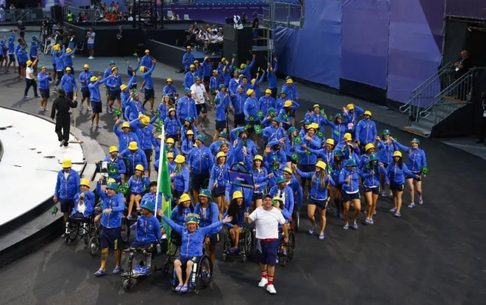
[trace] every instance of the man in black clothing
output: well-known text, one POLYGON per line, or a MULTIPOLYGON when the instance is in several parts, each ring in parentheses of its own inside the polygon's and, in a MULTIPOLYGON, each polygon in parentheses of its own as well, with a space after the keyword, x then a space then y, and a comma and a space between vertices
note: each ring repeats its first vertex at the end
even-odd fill
POLYGON ((479 141, 476 143, 485 143, 486 146, 486 144, 484 141, 486 137, 486 93, 484 92, 482 92, 481 97, 481 104, 482 108, 481 117, 481 125, 479 141))
POLYGON ((19 35, 23 40, 25 36, 26 27, 23 25, 22 21, 19 20, 18 23, 18 27, 19 35))
POLYGON ((77 108, 77 101, 73 101, 66 98, 66 92, 62 89, 58 89, 58 98, 55 99, 53 103, 51 117, 52 120, 56 120, 55 132, 56 132, 58 136, 58 140, 60 141, 60 146, 68 146, 69 141, 70 127, 70 114, 69 112, 70 108, 77 108), (57 110, 57 115, 55 114, 57 110))
MULTIPOLYGON (((467 50, 463 50, 462 52, 461 50, 461 56, 459 60, 454 64, 456 68, 455 69, 455 80, 457 80, 462 77, 470 70, 471 66, 470 61, 468 57, 468 52, 467 50)), ((456 87, 455 92, 455 97, 465 102, 467 98, 467 94, 469 94, 470 88, 469 89, 470 84, 468 83, 469 79, 465 79, 463 84, 456 87)))
POLYGON ((258 15, 256 12, 253 12, 253 18, 254 18, 252 23, 253 35, 255 37, 259 36, 258 35, 259 22, 258 15))

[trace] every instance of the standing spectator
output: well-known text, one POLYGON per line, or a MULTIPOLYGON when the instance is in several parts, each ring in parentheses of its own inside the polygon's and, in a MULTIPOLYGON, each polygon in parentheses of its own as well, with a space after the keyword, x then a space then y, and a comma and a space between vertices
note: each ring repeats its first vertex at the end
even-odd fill
POLYGON ((19 20, 18 23, 18 29, 20 37, 24 40, 24 39, 26 28, 23 24, 22 21, 19 20))
POLYGON ((5 12, 4 7, 2 4, 0 7, 0 21, 1 23, 5 22, 5 12))
POLYGON ((119 31, 116 35, 117 43, 118 48, 117 46, 118 55, 119 57, 123 57, 123 37, 122 32, 123 30, 121 24, 119 27, 119 31))
POLYGON ((94 31, 92 27, 90 27, 87 33, 87 41, 89 54, 89 58, 87 59, 94 59, 94 46, 96 33, 94 31))
POLYGON ((253 36, 256 37, 258 35, 259 21, 257 14, 257 12, 254 12, 252 15, 254 18, 252 22, 253 36))
MULTIPOLYGON (((60 141, 60 146, 68 146, 69 139, 70 125, 70 114, 69 112, 70 108, 77 108, 77 102, 66 98, 65 90, 59 88, 58 93, 58 98, 55 99, 52 106, 51 119, 56 121, 56 125, 55 130, 58 136, 58 140, 60 141)), ((79 186, 79 180, 77 184, 79 186)))

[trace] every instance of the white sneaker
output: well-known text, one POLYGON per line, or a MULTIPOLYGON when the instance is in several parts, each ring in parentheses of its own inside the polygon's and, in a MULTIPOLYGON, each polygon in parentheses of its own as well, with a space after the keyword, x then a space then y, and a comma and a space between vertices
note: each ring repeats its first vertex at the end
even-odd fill
POLYGON ((266 278, 262 278, 258 285, 261 289, 262 288, 266 285, 268 284, 268 279, 266 278))
POLYGON ((268 285, 266 289, 270 294, 275 294, 277 293, 275 288, 274 285, 268 285))
POLYGON ((95 58, 91 56, 87 59, 93 59, 95 58))

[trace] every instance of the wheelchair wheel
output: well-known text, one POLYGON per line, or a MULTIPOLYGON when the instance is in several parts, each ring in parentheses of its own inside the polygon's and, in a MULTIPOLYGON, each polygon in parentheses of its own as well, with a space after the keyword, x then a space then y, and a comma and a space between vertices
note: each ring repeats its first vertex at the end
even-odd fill
POLYGON ((299 210, 295 210, 294 212, 293 219, 293 223, 295 232, 297 232, 299 231, 300 223, 300 214, 299 210))
POLYGON ((124 243, 126 243, 129 241, 130 235, 130 222, 125 216, 122 220, 121 234, 121 238, 124 243))
POLYGON ((122 286, 123 284, 123 288, 125 292, 129 292, 134 285, 135 285, 136 281, 136 280, 132 278, 129 278, 124 280, 122 286))
POLYGON ((66 244, 75 240, 77 237, 79 233, 79 223, 69 222, 68 226, 68 230, 69 234, 66 234, 66 244))
POLYGON ((288 259, 289 261, 293 259, 293 257, 295 249, 295 234, 292 232, 290 232, 289 235, 289 240, 287 248, 287 253, 288 259))
POLYGON ((100 249, 100 246, 98 236, 94 236, 90 238, 89 245, 90 254, 93 256, 95 256, 99 253, 100 249))
POLYGON ((247 229, 247 230, 245 233, 245 252, 247 257, 250 257, 251 255, 252 248, 253 242, 252 234, 251 230, 247 229))
POLYGON ((208 256, 204 255, 201 259, 198 265, 197 272, 197 281, 195 291, 197 293, 196 291, 203 288, 209 287, 212 279, 213 269, 212 263, 208 256))
POLYGON ((223 238, 223 251, 222 260, 226 262, 228 258, 228 250, 230 249, 231 245, 231 239, 227 230, 224 230, 224 232, 222 232, 223 238))

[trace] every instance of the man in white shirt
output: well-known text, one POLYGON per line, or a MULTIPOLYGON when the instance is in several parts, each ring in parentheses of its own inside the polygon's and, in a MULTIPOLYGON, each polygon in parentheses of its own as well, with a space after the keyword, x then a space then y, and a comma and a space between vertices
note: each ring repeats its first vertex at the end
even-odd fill
POLYGON ((93 30, 93 28, 89 28, 89 30, 87 33, 87 42, 89 54, 90 55, 88 59, 94 59, 94 46, 96 33, 93 30))
POLYGON ((279 241, 279 232, 278 225, 282 225, 284 233, 284 241, 288 243, 288 227, 281 211, 272 205, 273 201, 271 195, 266 195, 263 200, 263 205, 252 212, 248 217, 249 221, 256 223, 256 237, 259 241, 261 246, 260 262, 260 266, 262 277, 258 285, 260 287, 267 285, 267 291, 271 294, 276 294, 276 290, 273 284, 274 279, 275 267, 277 260, 279 241))
POLYGON ((24 94, 24 98, 28 98, 28 92, 31 86, 33 87, 34 95, 35 93, 35 98, 39 98, 40 96, 38 95, 37 86, 37 80, 34 74, 34 70, 33 68, 36 64, 38 60, 37 58, 36 58, 33 63, 30 59, 26 63, 26 85, 24 94))
POLYGON ((197 110, 198 117, 199 115, 200 117, 202 112, 202 118, 200 122, 200 127, 203 133, 205 130, 204 126, 207 116, 207 108, 205 102, 209 97, 206 91, 204 84, 202 84, 202 80, 200 77, 196 77, 195 82, 190 88, 192 95, 192 96, 195 101, 197 110))

